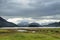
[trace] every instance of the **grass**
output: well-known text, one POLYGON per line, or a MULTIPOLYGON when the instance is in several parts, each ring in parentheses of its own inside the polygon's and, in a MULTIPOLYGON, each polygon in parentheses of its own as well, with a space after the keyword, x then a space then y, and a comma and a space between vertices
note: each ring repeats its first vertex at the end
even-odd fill
MULTIPOLYGON (((27 32, 28 33, 22 32, 10 32, 8 31, 7 33, 7 30, 0 30, 0 40, 60 40, 60 33, 54 32, 49 32, 51 31, 48 32, 44 31, 46 32, 40 31, 39 31, 35 33, 27 32)), ((56 31, 54 30, 60 31, 60 29, 40 29, 41 30, 53 30, 56 31)), ((39 30, 39 29, 38 29, 38 30, 39 30)))

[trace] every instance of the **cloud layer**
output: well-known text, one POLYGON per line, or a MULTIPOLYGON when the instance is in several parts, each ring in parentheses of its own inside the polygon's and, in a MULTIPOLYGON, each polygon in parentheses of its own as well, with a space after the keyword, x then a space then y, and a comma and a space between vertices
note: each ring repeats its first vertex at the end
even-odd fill
POLYGON ((28 18, 10 18, 6 21, 12 22, 17 24, 21 22, 30 22, 28 23, 36 22, 43 25, 46 24, 52 23, 55 22, 59 22, 60 20, 60 19, 40 19, 28 18))
POLYGON ((60 15, 54 15, 50 16, 44 16, 36 18, 37 17, 26 17, 14 16, 2 16, 3 18, 10 22, 16 23, 17 24, 21 22, 22 21, 23 22, 27 22, 31 23, 32 22, 36 22, 43 25, 46 24, 52 23, 55 22, 60 22, 60 15))
POLYGON ((0 16, 15 16, 28 17, 39 17, 43 16, 56 15, 60 15, 60 0, 0 0, 0 16))

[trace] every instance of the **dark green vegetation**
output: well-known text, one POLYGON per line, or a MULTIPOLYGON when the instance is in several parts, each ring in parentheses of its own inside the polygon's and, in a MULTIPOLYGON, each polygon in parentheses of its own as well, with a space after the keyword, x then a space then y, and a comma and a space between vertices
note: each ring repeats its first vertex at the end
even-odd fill
POLYGON ((33 29, 25 29, 28 31, 24 32, 22 32, 16 31, 19 29, 14 29, 16 30, 12 29, 11 31, 11 29, 7 30, 3 29, 0 29, 0 40, 60 40, 60 28, 48 28, 42 29, 44 28, 39 29, 35 29, 31 28, 33 29), (36 32, 33 32, 34 31, 36 32))

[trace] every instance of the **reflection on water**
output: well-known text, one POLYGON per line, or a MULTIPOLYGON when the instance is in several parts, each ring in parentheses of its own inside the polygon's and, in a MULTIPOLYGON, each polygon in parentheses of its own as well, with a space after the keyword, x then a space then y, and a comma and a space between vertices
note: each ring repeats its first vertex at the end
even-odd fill
POLYGON ((21 28, 26 29, 34 28, 32 29, 37 28, 60 28, 60 27, 4 27, 0 28, 1 29, 23 29, 21 28))

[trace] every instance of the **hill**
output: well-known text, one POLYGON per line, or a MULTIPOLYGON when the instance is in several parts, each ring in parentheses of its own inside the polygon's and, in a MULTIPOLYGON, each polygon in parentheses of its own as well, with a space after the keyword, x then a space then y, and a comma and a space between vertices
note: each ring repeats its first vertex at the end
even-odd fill
POLYGON ((13 27, 17 26, 17 25, 11 22, 6 21, 4 18, 0 17, 0 27, 13 27))
POLYGON ((45 26, 50 27, 60 27, 60 22, 54 22, 56 23, 51 23, 47 25, 43 25, 45 26))

